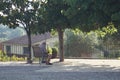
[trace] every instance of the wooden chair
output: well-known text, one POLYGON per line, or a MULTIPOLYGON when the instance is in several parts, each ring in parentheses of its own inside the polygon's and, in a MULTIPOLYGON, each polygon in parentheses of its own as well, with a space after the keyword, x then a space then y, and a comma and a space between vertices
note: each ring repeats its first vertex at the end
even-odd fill
MULTIPOLYGON (((39 58, 39 62, 41 65, 42 61, 41 59, 42 57, 42 53, 39 46, 34 46, 32 47, 33 49, 34 57, 39 58)), ((45 56, 46 58, 48 57, 46 56, 45 56)))

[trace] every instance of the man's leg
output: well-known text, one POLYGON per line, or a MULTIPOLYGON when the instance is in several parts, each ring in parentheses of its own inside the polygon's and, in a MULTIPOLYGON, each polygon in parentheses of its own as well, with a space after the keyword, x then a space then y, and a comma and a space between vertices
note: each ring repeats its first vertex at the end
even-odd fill
POLYGON ((48 54, 48 58, 47 59, 46 64, 51 65, 53 64, 51 63, 50 62, 52 55, 50 54, 48 54))
POLYGON ((46 62, 45 58, 45 54, 43 53, 42 52, 41 62, 44 63, 46 62))
POLYGON ((41 58, 39 56, 39 64, 41 64, 41 58))

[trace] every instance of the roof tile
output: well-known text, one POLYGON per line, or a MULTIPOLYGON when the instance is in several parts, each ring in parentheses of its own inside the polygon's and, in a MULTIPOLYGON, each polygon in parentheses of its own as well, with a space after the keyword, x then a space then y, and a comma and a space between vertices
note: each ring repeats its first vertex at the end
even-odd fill
MULTIPOLYGON (((45 34, 31 35, 31 39, 32 43, 33 44, 37 42, 38 42, 48 39, 52 37, 49 32, 46 32, 45 34)), ((3 42, 3 43, 12 44, 28 44, 28 39, 27 35, 26 35, 16 38, 3 42)))

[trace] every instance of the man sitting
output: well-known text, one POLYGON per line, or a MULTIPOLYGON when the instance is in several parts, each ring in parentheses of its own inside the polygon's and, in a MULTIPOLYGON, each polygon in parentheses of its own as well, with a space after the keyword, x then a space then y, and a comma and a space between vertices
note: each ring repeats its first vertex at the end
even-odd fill
POLYGON ((51 49, 48 45, 47 47, 48 55, 46 62, 47 65, 52 65, 52 63, 50 63, 50 61, 52 57, 52 47, 51 49))
POLYGON ((42 54, 42 63, 46 63, 48 65, 52 65, 52 63, 50 63, 50 60, 52 56, 52 49, 50 47, 46 46, 46 42, 44 42, 39 46, 42 54))

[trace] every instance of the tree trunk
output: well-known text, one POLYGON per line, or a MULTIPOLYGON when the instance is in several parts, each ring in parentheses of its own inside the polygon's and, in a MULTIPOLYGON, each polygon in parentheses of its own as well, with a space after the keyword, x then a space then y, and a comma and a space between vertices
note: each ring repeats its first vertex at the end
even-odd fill
POLYGON ((28 41, 28 52, 27 63, 31 64, 32 62, 32 61, 31 57, 32 59, 31 54, 31 31, 29 31, 31 30, 27 31, 28 41))
POLYGON ((60 62, 63 62, 64 60, 64 54, 63 50, 64 52, 63 47, 63 32, 61 28, 60 27, 56 30, 58 30, 59 42, 59 50, 60 62))

